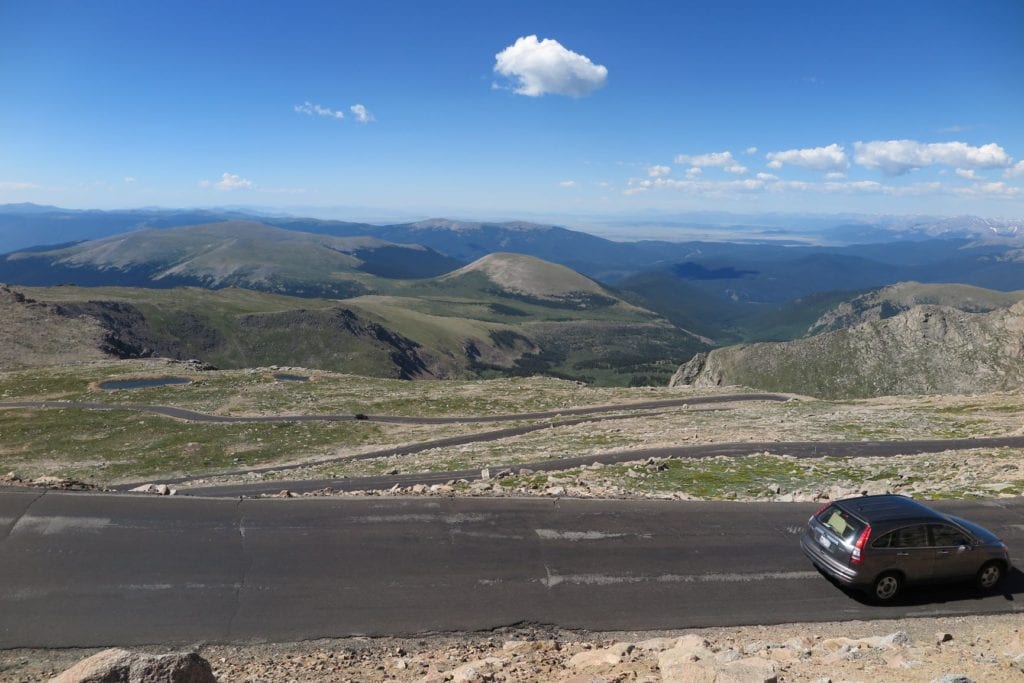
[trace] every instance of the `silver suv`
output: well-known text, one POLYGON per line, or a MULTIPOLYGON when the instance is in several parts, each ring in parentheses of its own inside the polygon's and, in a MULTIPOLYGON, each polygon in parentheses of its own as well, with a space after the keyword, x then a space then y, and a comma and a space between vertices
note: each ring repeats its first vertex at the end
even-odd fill
POLYGON ((823 506, 808 521, 808 526, 801 538, 801 548, 818 569, 842 584, 865 591, 878 602, 887 602, 896 597, 905 584, 942 582, 973 579, 984 590, 995 588, 1012 567, 1006 545, 989 531, 964 519, 941 513, 907 497, 898 495, 875 495, 839 500, 823 506))

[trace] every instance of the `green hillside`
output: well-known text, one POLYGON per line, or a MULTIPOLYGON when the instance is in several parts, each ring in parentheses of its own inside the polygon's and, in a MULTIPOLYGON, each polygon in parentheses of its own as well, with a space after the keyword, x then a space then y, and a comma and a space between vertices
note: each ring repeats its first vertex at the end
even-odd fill
POLYGON ((23 289, 29 297, 53 305, 61 316, 98 321, 106 332, 102 347, 121 357, 197 358, 222 369, 272 365, 297 365, 380 377, 425 378, 549 374, 609 385, 665 384, 677 364, 706 346, 651 312, 621 301, 592 281, 563 268, 534 259, 490 258, 511 268, 525 266, 534 287, 528 292, 512 290, 475 269, 454 277, 402 281, 380 280, 389 293, 338 299, 300 298, 236 288, 213 290, 197 288, 162 289, 57 287, 23 289), (560 287, 543 288, 544 272, 558 273, 560 287))
POLYGON ((0 281, 26 285, 45 285, 72 282, 87 285, 166 287, 189 285, 211 288, 238 287, 302 296, 345 297, 387 289, 381 277, 402 273, 406 277, 423 277, 441 274, 459 266, 460 262, 418 245, 400 245, 367 236, 337 237, 286 230, 253 222, 230 221, 218 223, 163 229, 145 229, 57 249, 16 253, 0 261, 0 281))

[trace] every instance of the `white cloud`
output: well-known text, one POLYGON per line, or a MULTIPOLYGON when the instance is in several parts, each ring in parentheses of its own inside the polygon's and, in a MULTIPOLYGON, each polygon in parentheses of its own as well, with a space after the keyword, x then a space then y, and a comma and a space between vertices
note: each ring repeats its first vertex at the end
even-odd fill
POLYGON ((292 108, 295 112, 310 115, 314 115, 338 119, 339 120, 344 119, 344 113, 339 110, 335 110, 307 101, 300 105, 296 105, 292 108))
POLYGON ((828 180, 840 180, 846 178, 846 174, 842 172, 836 171, 826 173, 825 178, 828 180))
POLYGON ((687 171, 688 177, 693 178, 701 173, 704 167, 719 167, 727 172, 738 175, 742 175, 748 173, 748 168, 737 162, 730 151, 722 151, 695 155, 679 154, 673 159, 676 164, 688 164, 692 167, 687 171))
POLYGON ((356 119, 359 123, 367 123, 375 121, 374 117, 367 109, 364 105, 356 103, 350 107, 350 111, 355 115, 356 119))
POLYGON ((674 160, 676 164, 689 164, 693 166, 704 167, 724 167, 734 165, 735 161, 730 151, 715 152, 697 155, 678 154, 674 160))
POLYGON ((995 182, 977 183, 967 188, 957 188, 964 194, 979 194, 1006 197, 1015 197, 1024 195, 1024 188, 1010 186, 1000 180, 995 182))
POLYGON ((603 86, 606 82, 608 71, 603 65, 596 65, 587 57, 569 50, 553 39, 538 40, 536 34, 520 38, 496 55, 495 72, 517 81, 514 93, 537 98, 545 94, 555 94, 576 97, 586 96, 603 86))
POLYGON ((630 178, 624 194, 631 195, 641 192, 654 189, 670 189, 704 195, 723 195, 738 192, 745 193, 763 190, 765 186, 765 181, 754 179, 747 179, 723 181, 709 180, 697 180, 691 179, 681 180, 660 177, 655 179, 645 178, 630 178))
POLYGON ((1018 162, 1014 165, 1008 168, 1004 173, 1004 177, 1012 177, 1024 175, 1024 160, 1018 162))
POLYGON ((14 181, 0 181, 0 190, 7 191, 18 191, 25 190, 36 189, 39 187, 33 183, 14 181))
POLYGON ((758 151, 758 147, 754 146, 749 146, 751 147, 746 148, 745 153, 747 155, 753 155, 757 153, 758 151))
POLYGON ((966 179, 971 179, 973 180, 978 178, 975 170, 971 169, 966 169, 956 168, 955 171, 956 175, 966 179))
POLYGON ((833 171, 844 171, 850 166, 843 147, 834 143, 824 147, 793 149, 775 152, 770 152, 765 156, 769 160, 768 167, 774 169, 779 169, 786 165, 796 166, 824 172, 833 171))
POLYGON ((755 177, 735 180, 705 180, 693 177, 687 179, 634 177, 629 179, 624 194, 629 195, 657 191, 673 191, 699 197, 736 198, 755 196, 759 194, 784 195, 790 193, 805 193, 823 195, 880 195, 890 197, 921 197, 935 195, 947 196, 980 197, 995 199, 1018 199, 1024 197, 1024 188, 1010 185, 1004 182, 976 182, 969 185, 955 185, 939 182, 926 182, 901 185, 893 185, 871 180, 810 182, 798 180, 783 180, 769 173, 758 173, 755 177))
POLYGON ((125 183, 132 184, 136 182, 136 178, 132 176, 127 176, 123 179, 125 183))
POLYGON ((577 184, 575 180, 564 180, 559 183, 559 186, 565 188, 574 188, 577 184))
POLYGON ((226 172, 222 174, 221 180, 214 182, 207 180, 200 181, 199 186, 203 188, 215 188, 221 191, 231 191, 241 189, 251 189, 255 186, 253 182, 236 174, 226 172))
POLYGON ((671 173, 671 167, 663 165, 652 165, 647 168, 648 175, 652 177, 657 177, 666 176, 671 173))
POLYGON ((917 169, 936 164, 941 164, 962 169, 995 168, 1009 168, 1012 164, 1012 159, 996 142, 976 147, 962 142, 926 143, 906 139, 896 140, 861 142, 854 142, 856 163, 870 169, 879 170, 888 175, 901 175, 917 169))

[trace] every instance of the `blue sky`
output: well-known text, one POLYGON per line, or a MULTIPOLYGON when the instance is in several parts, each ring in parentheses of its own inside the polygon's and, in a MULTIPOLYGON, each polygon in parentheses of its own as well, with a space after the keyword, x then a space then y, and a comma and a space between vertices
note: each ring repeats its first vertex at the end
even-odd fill
POLYGON ((29 201, 85 208, 228 206, 288 207, 337 215, 364 213, 504 217, 548 215, 626 216, 703 210, 961 214, 1024 217, 1024 2, 563 2, 181 3, 9 0, 0 5, 0 203, 29 201))

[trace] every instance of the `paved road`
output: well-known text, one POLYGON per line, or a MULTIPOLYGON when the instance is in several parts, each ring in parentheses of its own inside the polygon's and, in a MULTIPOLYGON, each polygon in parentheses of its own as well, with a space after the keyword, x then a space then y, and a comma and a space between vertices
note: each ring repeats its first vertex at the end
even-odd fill
MULTIPOLYGON (((713 444, 612 451, 599 454, 534 462, 489 466, 492 472, 525 468, 537 471, 559 471, 596 463, 611 464, 644 460, 648 458, 701 458, 717 456, 742 456, 764 452, 790 455, 798 458, 839 457, 883 457, 979 448, 1024 447, 1024 436, 935 440, 867 441, 750 442, 713 444)), ((219 485, 189 487, 178 492, 192 496, 221 497, 254 496, 277 493, 284 489, 299 493, 331 488, 340 491, 388 489, 396 485, 406 487, 418 484, 438 484, 457 479, 476 479, 480 477, 480 469, 472 469, 352 478, 258 481, 219 485)), ((447 445, 493 440, 509 435, 503 430, 412 445, 398 449, 390 449, 340 457, 336 460, 354 460, 405 454, 447 445)), ((255 472, 283 471, 307 466, 267 467, 249 470, 255 472)), ((160 481, 173 484, 194 480, 194 477, 160 481)), ((131 483, 116 488, 127 490, 139 484, 131 483)))
POLYGON ((423 417, 374 415, 365 415, 358 418, 354 415, 320 414, 259 416, 228 416, 203 413, 178 407, 157 405, 59 401, 12 401, 0 402, 0 409, 10 408, 57 409, 75 408, 90 410, 124 410, 146 412, 188 421, 211 423, 270 423, 293 422, 331 422, 361 420, 399 424, 460 424, 545 419, 567 416, 594 415, 604 413, 662 409, 674 407, 753 401, 783 402, 793 400, 793 396, 765 393, 751 393, 658 400, 599 406, 593 406, 526 413, 483 416, 423 417))
MULTIPOLYGON (((703 626, 1024 611, 1024 574, 1012 574, 1003 595, 982 596, 970 590, 912 592, 902 604, 883 608, 862 604, 817 575, 800 553, 796 535, 814 505, 522 499, 223 500, 5 491, 0 500, 0 648, 28 646, 54 647, 298 640, 321 637, 480 630, 527 622, 596 630, 672 629, 703 626)), ((970 517, 1000 533, 1010 545, 1017 563, 1024 563, 1024 498, 999 501, 946 503, 939 507, 970 517)))

